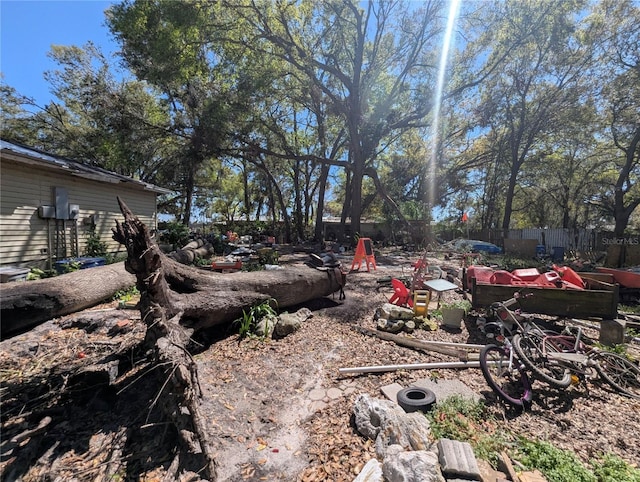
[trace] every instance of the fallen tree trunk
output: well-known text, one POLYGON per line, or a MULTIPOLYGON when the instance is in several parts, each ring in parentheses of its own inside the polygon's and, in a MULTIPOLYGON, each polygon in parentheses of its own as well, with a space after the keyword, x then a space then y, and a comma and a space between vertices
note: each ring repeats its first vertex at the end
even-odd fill
POLYGON ((170 291, 169 300, 174 312, 182 311, 180 324, 198 330, 230 322, 242 316, 243 309, 270 299, 274 299, 278 308, 285 308, 328 295, 339 290, 344 283, 343 276, 339 270, 318 270, 303 266, 270 271, 242 272, 224 275, 219 273, 202 271, 182 265, 166 257, 163 261, 163 274, 170 291))
POLYGON ((118 197, 124 221, 113 229, 113 238, 126 246, 128 254, 126 269, 136 275, 137 286, 141 294, 140 306, 141 316, 147 327, 145 342, 153 354, 160 392, 156 397, 168 419, 172 422, 180 436, 178 450, 165 480, 178 479, 180 472, 199 473, 211 480, 216 479, 216 466, 208 438, 205 419, 200 412, 198 400, 201 396, 196 364, 188 350, 188 344, 195 331, 225 323, 240 317, 244 308, 273 298, 281 309, 338 291, 344 284, 344 276, 339 270, 321 271, 306 267, 278 270, 224 275, 185 266, 164 255, 152 239, 147 228, 118 197))
POLYGON ((117 291, 127 289, 135 285, 135 277, 126 271, 124 262, 80 270, 55 277, 26 282, 7 283, 0 285, 0 309, 1 337, 5 338, 20 333, 48 320, 88 308, 112 297, 117 291))
POLYGON ((190 264, 194 262, 197 257, 205 258, 210 256, 215 253, 213 246, 209 243, 201 239, 197 239, 192 241, 180 249, 167 255, 171 258, 183 264, 190 264))
MULTIPOLYGON (((161 253, 157 245, 153 244, 155 253, 162 255, 163 275, 167 280, 173 312, 183 311, 181 323, 196 330, 230 322, 242 316, 243 309, 271 298, 275 300, 279 308, 285 308, 333 293, 340 289, 343 282, 339 270, 320 271, 305 267, 293 267, 283 270, 238 273, 226 275, 185 266, 161 253)), ((2 338, 13 336, 46 321, 94 306, 112 297, 117 291, 127 289, 136 284, 136 279, 125 267, 125 262, 77 271, 36 281, 0 284, 0 318, 2 338)))

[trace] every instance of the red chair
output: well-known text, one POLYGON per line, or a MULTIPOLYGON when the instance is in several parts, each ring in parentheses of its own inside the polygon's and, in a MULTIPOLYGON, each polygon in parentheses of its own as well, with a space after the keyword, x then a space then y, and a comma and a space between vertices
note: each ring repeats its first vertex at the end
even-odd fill
POLYGON ((399 306, 406 306, 413 307, 413 301, 410 292, 403 282, 398 279, 393 278, 391 281, 392 286, 394 290, 394 293, 389 300, 390 303, 395 304, 399 306))

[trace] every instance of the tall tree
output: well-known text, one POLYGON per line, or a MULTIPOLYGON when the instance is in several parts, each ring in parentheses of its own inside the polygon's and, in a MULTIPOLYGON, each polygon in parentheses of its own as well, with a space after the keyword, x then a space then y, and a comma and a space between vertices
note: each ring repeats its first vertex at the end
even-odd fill
POLYGON ((71 46, 53 46, 49 56, 57 63, 58 68, 45 72, 45 78, 50 84, 55 100, 42 107, 34 105, 31 101, 26 101, 34 111, 28 117, 14 116, 13 123, 19 122, 23 125, 28 125, 32 133, 25 141, 31 146, 62 155, 145 181, 170 186, 171 180, 170 172, 163 169, 166 158, 171 155, 172 146, 167 142, 165 132, 168 118, 166 104, 151 91, 145 83, 127 79, 117 79, 108 61, 96 46, 90 43, 83 47, 71 46))
POLYGON ((506 189, 502 227, 505 231, 509 229, 513 212, 518 180, 526 163, 539 162, 544 156, 542 139, 559 128, 560 114, 579 100, 581 92, 579 86, 585 66, 589 59, 574 34, 575 28, 573 17, 580 7, 579 2, 558 0, 549 2, 523 1, 510 1, 500 5, 497 14, 504 20, 498 36, 520 38, 524 41, 509 54, 508 58, 493 78, 482 86, 484 126, 496 125, 503 139, 500 143, 505 149, 497 159, 505 162, 508 167, 508 182, 506 189))
POLYGON ((246 48, 258 49, 260 54, 284 60, 295 73, 321 92, 330 104, 332 113, 339 116, 348 140, 349 156, 333 163, 348 169, 350 182, 347 199, 353 232, 359 232, 363 204, 362 193, 363 180, 367 172, 376 173, 374 163, 379 151, 381 141, 394 132, 422 126, 431 107, 431 86, 435 84, 435 74, 433 66, 442 27, 441 16, 443 4, 438 1, 426 1, 418 7, 402 2, 370 2, 363 4, 348 0, 334 0, 325 2, 302 1, 298 3, 231 1, 225 3, 228 9, 234 11, 250 29, 252 34, 237 40, 246 48))
POLYGON ((34 107, 34 101, 18 93, 15 88, 5 83, 0 76, 0 138, 36 147, 36 140, 38 137, 37 128, 33 122, 33 113, 28 109, 34 107))
POLYGON ((613 217, 615 224, 614 229, 616 236, 622 237, 632 214, 640 203, 640 7, 635 3, 627 0, 621 1, 603 0, 598 5, 590 19, 591 27, 589 34, 598 49, 598 70, 591 73, 599 80, 598 105, 604 120, 603 136, 610 142, 603 146, 602 156, 608 160, 611 175, 606 177, 608 186, 600 200, 600 205, 605 213, 613 217))
POLYGON ((171 111, 171 133, 183 145, 179 168, 183 202, 182 223, 189 224, 192 212, 197 174, 205 161, 220 154, 225 142, 229 137, 229 124, 232 117, 241 113, 243 103, 234 95, 233 66, 220 63, 215 51, 208 48, 203 38, 209 16, 215 14, 216 5, 197 2, 171 2, 158 0, 141 2, 125 1, 109 8, 107 23, 122 47, 121 54, 126 64, 137 76, 153 85, 168 101, 171 111))

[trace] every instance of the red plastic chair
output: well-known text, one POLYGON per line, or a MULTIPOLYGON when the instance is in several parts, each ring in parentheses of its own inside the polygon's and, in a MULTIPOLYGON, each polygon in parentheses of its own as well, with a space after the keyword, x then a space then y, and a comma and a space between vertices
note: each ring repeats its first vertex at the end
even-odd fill
POLYGON ((393 278, 391 281, 392 286, 394 290, 394 293, 389 300, 390 303, 395 304, 399 306, 406 306, 413 307, 413 301, 410 292, 403 282, 398 279, 393 278))

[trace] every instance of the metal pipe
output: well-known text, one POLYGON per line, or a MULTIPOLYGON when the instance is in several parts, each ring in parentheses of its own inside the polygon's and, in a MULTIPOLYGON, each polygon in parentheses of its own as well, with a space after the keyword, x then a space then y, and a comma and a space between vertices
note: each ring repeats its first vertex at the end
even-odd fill
POLYGON ((364 373, 385 372, 398 370, 427 369, 465 368, 479 368, 481 364, 477 361, 470 362, 437 362, 417 364, 390 365, 382 366, 368 366, 348 368, 340 368, 339 373, 364 373))
POLYGON ((53 235, 51 225, 51 219, 47 217, 47 244, 48 266, 49 271, 53 270, 53 248, 52 237, 53 235))
POLYGON ((486 345, 476 344, 469 344, 463 343, 449 342, 426 340, 416 338, 417 341, 426 345, 430 344, 436 346, 445 346, 457 348, 461 348, 474 349, 480 350, 486 345))

